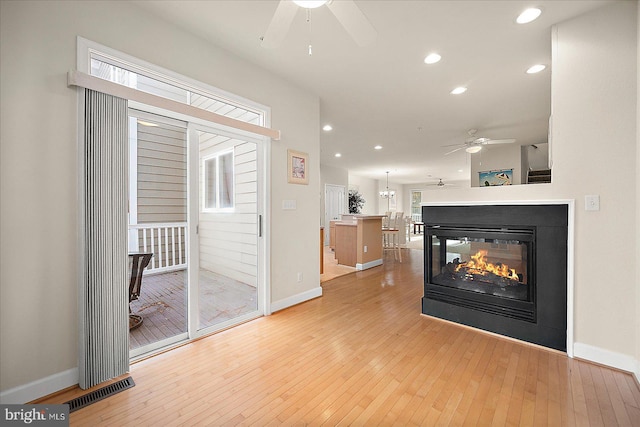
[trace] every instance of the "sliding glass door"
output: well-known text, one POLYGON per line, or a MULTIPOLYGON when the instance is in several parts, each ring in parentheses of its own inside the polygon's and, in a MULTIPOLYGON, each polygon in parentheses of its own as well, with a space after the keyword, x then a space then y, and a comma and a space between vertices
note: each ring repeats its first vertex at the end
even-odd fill
POLYGON ((265 181, 268 171, 264 158, 268 152, 267 140, 278 133, 268 129, 268 107, 262 105, 82 38, 78 38, 77 69, 90 75, 93 83, 102 79, 130 88, 121 92, 129 95, 129 223, 128 247, 131 277, 135 260, 151 259, 140 275, 142 282, 139 293, 130 293, 130 357, 134 358, 259 316, 268 311, 265 262, 267 244, 262 236, 263 204, 265 181), (220 116, 228 117, 229 121, 221 121, 220 116))
POLYGON ((191 322, 196 336, 219 330, 261 315, 261 255, 260 244, 261 224, 260 169, 261 159, 259 142, 247 136, 206 127, 193 125, 189 130, 190 148, 190 220, 192 225, 191 254, 190 262, 191 304, 198 308, 191 311, 191 322))
POLYGON ((135 257, 145 254, 151 254, 151 258, 143 273, 139 296, 130 302, 132 318, 143 322, 130 325, 130 355, 134 357, 188 339, 187 228, 187 123, 156 114, 130 109, 129 119, 129 258, 132 265, 135 257))

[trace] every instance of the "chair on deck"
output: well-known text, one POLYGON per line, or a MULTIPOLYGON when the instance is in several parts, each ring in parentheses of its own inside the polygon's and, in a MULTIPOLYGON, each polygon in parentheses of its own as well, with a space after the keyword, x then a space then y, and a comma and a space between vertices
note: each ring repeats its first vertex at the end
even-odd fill
MULTIPOLYGON (((129 288, 129 304, 132 301, 137 300, 140 295, 143 275, 144 270, 148 265, 154 253, 129 253, 129 257, 132 258, 132 267, 129 288)), ((141 325, 143 321, 142 316, 131 313, 131 307, 129 307, 129 330, 135 329, 141 325)))

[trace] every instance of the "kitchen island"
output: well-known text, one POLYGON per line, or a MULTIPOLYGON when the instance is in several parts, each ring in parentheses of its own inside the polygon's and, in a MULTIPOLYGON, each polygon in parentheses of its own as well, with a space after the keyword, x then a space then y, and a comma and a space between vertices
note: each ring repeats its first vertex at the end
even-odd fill
POLYGON ((363 270, 377 266, 382 264, 382 221, 383 215, 342 215, 342 219, 335 222, 335 254, 338 264, 350 266, 354 267, 358 270, 363 270))

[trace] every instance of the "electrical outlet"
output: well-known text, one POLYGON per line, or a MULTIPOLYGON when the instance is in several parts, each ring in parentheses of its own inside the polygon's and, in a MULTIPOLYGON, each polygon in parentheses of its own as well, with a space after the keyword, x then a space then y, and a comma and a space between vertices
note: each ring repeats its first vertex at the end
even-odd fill
POLYGON ((300 283, 303 281, 303 274, 302 272, 298 272, 297 275, 297 282, 300 283))
POLYGON ((363 252, 366 253, 368 252, 368 247, 365 245, 363 249, 363 252))

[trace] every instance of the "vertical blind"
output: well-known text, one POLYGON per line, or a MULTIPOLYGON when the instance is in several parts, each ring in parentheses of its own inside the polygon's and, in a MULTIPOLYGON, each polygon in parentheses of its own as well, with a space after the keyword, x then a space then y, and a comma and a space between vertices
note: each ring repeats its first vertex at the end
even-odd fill
POLYGON ((79 382, 80 388, 87 388, 128 372, 129 366, 128 299, 127 279, 128 275, 127 215, 128 135, 127 100, 91 90, 85 88, 84 96, 83 187, 82 219, 84 224, 82 243, 83 266, 80 287, 80 335, 79 382))

